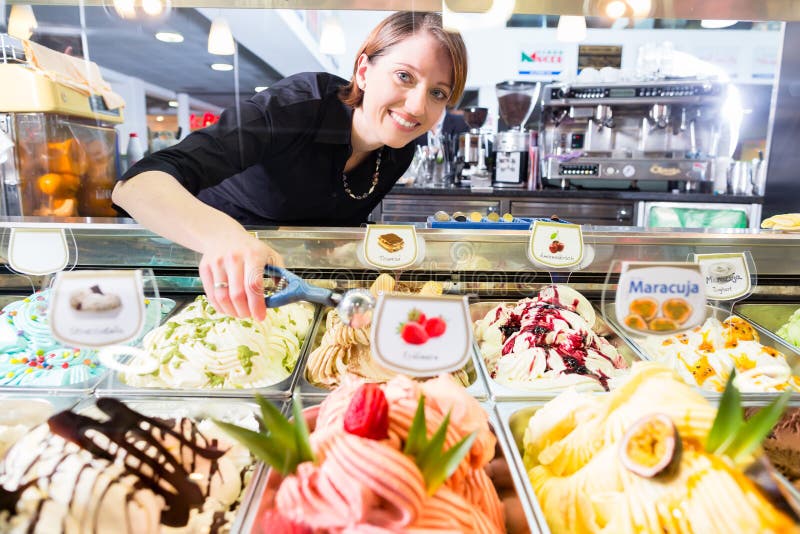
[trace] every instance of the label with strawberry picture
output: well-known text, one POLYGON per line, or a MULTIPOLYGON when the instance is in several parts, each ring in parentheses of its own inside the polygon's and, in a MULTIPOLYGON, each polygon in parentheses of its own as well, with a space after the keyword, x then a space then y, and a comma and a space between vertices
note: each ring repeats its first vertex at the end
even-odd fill
POLYGON ((380 365, 400 373, 412 376, 432 376, 462 368, 470 357, 472 346, 472 333, 467 298, 463 296, 429 296, 381 294, 378 298, 372 321, 371 338, 373 356, 380 365))
POLYGON ((578 268, 584 256, 584 244, 581 225, 556 222, 542 221, 536 220, 533 225, 529 242, 528 257, 538 267, 557 269, 578 268))

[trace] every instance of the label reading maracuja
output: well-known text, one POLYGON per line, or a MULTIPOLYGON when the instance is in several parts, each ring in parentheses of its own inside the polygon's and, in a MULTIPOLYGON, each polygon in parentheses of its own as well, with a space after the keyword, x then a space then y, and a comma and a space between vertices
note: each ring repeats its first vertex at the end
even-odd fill
POLYGON ((615 310, 617 320, 626 330, 638 334, 668 334, 693 328, 703 322, 706 318, 704 281, 698 265, 693 263, 623 262, 616 295, 615 310))

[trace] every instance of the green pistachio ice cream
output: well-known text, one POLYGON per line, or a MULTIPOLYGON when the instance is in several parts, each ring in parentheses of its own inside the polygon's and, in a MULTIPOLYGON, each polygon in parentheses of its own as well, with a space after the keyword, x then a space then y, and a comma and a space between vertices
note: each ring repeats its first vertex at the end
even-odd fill
POLYGON ((787 322, 778 329, 777 333, 780 337, 796 346, 800 347, 800 309, 797 309, 791 316, 787 322))

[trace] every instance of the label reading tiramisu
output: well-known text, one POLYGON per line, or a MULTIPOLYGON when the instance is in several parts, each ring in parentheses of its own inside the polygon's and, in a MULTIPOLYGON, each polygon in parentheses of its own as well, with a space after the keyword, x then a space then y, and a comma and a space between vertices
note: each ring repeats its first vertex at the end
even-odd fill
POLYGON ((14 271, 25 274, 39 276, 59 272, 67 266, 70 254, 64 229, 50 228, 12 228, 9 239, 8 254, 9 265, 14 271))
POLYGON ((617 322, 630 332, 638 335, 647 334, 669 334, 693 328, 703 322, 706 317, 705 286, 698 263, 623 262, 615 299, 615 310, 617 322))
POLYGON ((584 245, 582 231, 580 225, 555 222, 541 221, 536 220, 532 226, 528 254, 530 260, 538 267, 560 269, 577 268, 583 259, 584 253, 584 245))
POLYGON ((693 257, 699 265, 704 279, 706 296, 709 300, 726 301, 741 299, 747 296, 751 292, 752 286, 751 278, 752 274, 750 266, 752 262, 749 251, 741 253, 705 254, 697 254, 693 257))
POLYGON ((136 338, 144 327, 145 315, 145 300, 143 290, 143 277, 141 271, 135 270, 115 271, 79 271, 59 273, 55 280, 48 310, 49 323, 54 338, 67 346, 96 348, 126 343, 136 338))
POLYGON ((401 269, 411 266, 417 261, 419 252, 419 245, 415 227, 408 225, 369 225, 363 243, 363 255, 365 260, 369 265, 382 269, 401 269))
POLYGON ((413 295, 380 294, 373 316, 371 332, 371 343, 373 356, 378 364, 391 370, 411 376, 429 377, 463 368, 469 358, 472 345, 472 331, 467 300, 465 296, 442 296, 432 297, 413 295))

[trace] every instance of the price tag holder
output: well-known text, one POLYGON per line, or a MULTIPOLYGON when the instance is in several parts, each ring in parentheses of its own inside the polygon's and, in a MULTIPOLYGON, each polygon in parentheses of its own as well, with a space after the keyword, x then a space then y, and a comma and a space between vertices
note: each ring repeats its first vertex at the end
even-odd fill
POLYGON ((415 227, 411 225, 369 225, 364 238, 362 250, 363 257, 366 263, 373 267, 391 270, 402 269, 413 265, 417 262, 421 252, 420 246, 415 227))
POLYGON ((615 312, 618 323, 626 330, 639 336, 646 334, 666 335, 690 329, 702 323, 706 317, 705 284, 698 263, 622 262, 620 277, 615 298, 615 312))
POLYGON ((706 296, 709 300, 722 301, 739 300, 749 295, 752 289, 752 279, 750 266, 753 262, 749 252, 740 253, 702 254, 694 254, 694 259, 699 265, 704 278, 706 296))
POLYGON ((85 271, 62 272, 57 275, 53 287, 48 312, 53 337, 67 346, 98 348, 110 345, 124 344, 133 340, 139 335, 145 324, 145 302, 142 272, 137 270, 85 271))
POLYGON ((528 256, 531 262, 541 268, 550 269, 567 269, 579 266, 582 262, 585 249, 581 225, 537 220, 532 225, 528 249, 528 256))
POLYGON ((427 377, 457 370, 463 367, 469 359, 472 348, 472 331, 467 298, 463 296, 441 296, 431 297, 411 295, 380 294, 374 312, 371 333, 371 341, 373 356, 380 365, 405 375, 427 377))
POLYGON ((48 229, 38 228, 11 228, 8 249, 8 258, 9 266, 15 271, 23 274, 39 276, 55 273, 63 270, 69 262, 69 251, 64 229, 52 228, 48 229))

